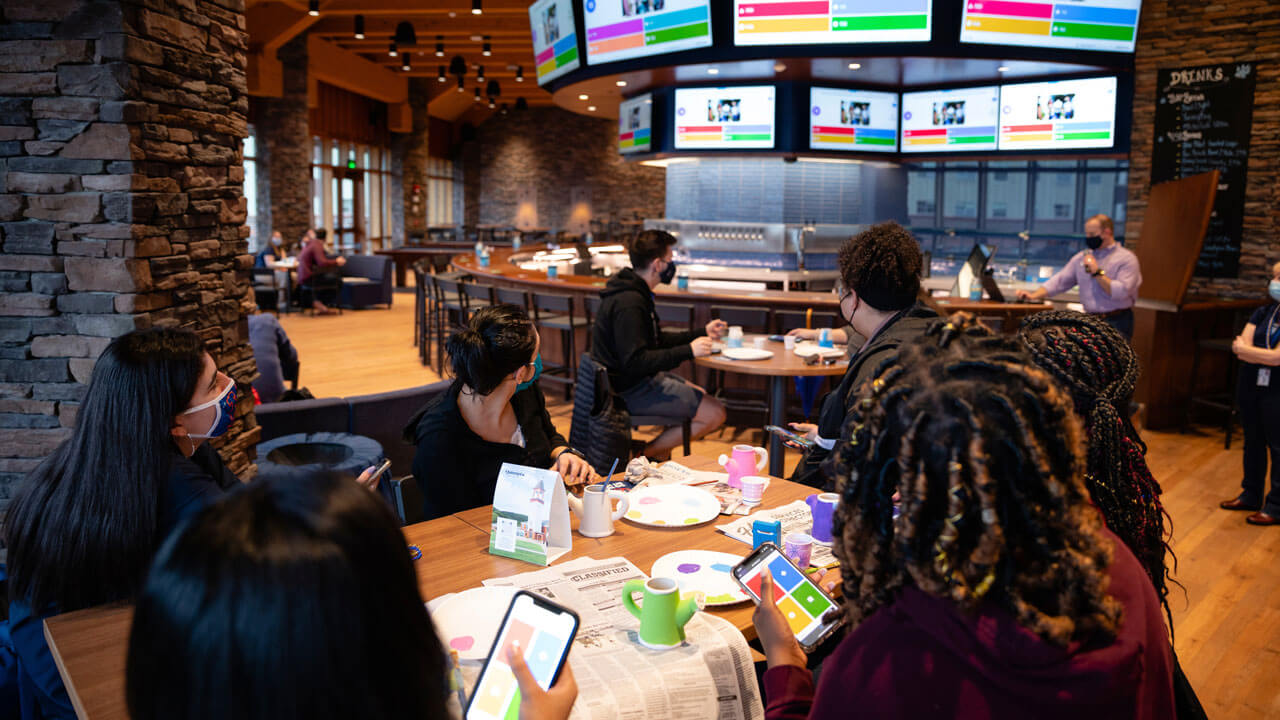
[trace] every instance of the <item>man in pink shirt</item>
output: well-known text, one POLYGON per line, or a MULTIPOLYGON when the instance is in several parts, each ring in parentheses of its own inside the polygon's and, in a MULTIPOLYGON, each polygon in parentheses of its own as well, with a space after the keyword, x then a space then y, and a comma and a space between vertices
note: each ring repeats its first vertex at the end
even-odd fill
POLYGON ((346 261, 344 257, 329 258, 325 250, 324 231, 308 230, 303 239, 304 246, 298 257, 297 271, 299 284, 311 298, 312 305, 316 312, 322 314, 330 314, 334 312, 325 303, 333 304, 337 299, 330 290, 323 297, 313 289, 312 279, 319 272, 323 272, 324 268, 344 266, 346 261))
POLYGON ((1092 216, 1085 224, 1086 242, 1089 248, 1074 255, 1066 265, 1039 288, 1031 292, 1021 290, 1017 291, 1018 298, 1039 301, 1078 286, 1080 301, 1087 313, 1100 316, 1128 339, 1132 339, 1134 324, 1133 306, 1137 298, 1142 279, 1138 258, 1134 253, 1116 242, 1114 235, 1114 224, 1111 218, 1103 214, 1092 216))

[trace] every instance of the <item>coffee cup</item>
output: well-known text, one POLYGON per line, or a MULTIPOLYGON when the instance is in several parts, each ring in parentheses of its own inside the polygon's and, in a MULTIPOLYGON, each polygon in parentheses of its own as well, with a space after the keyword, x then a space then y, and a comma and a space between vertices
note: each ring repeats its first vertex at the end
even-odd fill
POLYGON ((764 491, 768 486, 770 482, 769 478, 758 476, 745 476, 741 478, 743 502, 749 504, 759 504, 762 500, 764 491))
POLYGON ((784 554, 802 569, 809 568, 814 540, 809 534, 801 533, 788 533, 784 539, 784 554))

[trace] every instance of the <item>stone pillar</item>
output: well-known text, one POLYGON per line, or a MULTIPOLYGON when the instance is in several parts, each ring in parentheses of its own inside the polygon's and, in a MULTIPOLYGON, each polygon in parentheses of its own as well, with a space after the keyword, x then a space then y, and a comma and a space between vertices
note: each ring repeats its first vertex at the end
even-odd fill
POLYGON ((395 133, 392 142, 392 188, 393 244, 402 244, 412 236, 424 237, 426 233, 428 138, 429 119, 428 108, 430 85, 436 81, 425 78, 412 78, 409 82, 409 100, 413 117, 413 131, 409 133, 395 133))
POLYGON ((306 229, 312 226, 312 208, 311 165, 312 141, 309 129, 307 54, 306 34, 302 33, 277 51, 283 66, 283 97, 253 98, 254 103, 259 103, 255 133, 260 152, 256 186, 259 200, 258 226, 255 230, 258 238, 265 242, 273 231, 279 230, 286 241, 296 247, 306 229))
MULTIPOLYGON (((246 49, 242 0, 186 0, 176 4, 137 0, 13 0, 0 11, 0 275, 0 495, 0 503, 11 495, 11 485, 70 434, 94 361, 112 338, 137 327, 187 326, 201 333, 220 368, 246 386, 257 375, 242 313, 252 305, 240 142, 246 133, 246 49)), ((220 451, 233 470, 245 477, 253 472, 249 453, 258 436, 251 395, 245 392, 220 451)))

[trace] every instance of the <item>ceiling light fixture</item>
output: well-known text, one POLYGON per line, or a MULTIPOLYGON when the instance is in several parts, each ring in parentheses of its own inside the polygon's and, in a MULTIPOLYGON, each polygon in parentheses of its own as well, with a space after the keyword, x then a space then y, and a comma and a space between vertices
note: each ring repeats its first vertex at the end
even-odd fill
POLYGON ((461 93, 465 91, 464 83, 464 79, 461 75, 457 79, 457 92, 461 93))
POLYGON ((587 94, 579 94, 577 99, 584 101, 589 99, 589 95, 587 94))
POLYGON ((484 41, 482 47, 482 56, 488 57, 492 55, 491 45, 489 40, 489 36, 484 36, 484 41))
POLYGON ((861 68, 861 64, 859 63, 849 63, 847 67, 848 67, 849 70, 857 70, 861 68))
POLYGON ((481 97, 481 90, 479 86, 477 86, 474 91, 474 102, 480 102, 482 98, 481 97))
POLYGON ((415 31, 412 24, 407 21, 403 21, 397 24, 393 38, 393 40, 399 47, 411 47, 417 44, 415 31))
POLYGON ((398 57, 398 50, 396 45, 394 41, 390 43, 388 53, 390 57, 398 57))
POLYGON ((402 55, 402 67, 403 71, 407 72, 411 70, 410 55, 406 53, 402 55))
POLYGON ((719 69, 714 67, 711 67, 707 69, 707 74, 712 75, 718 75, 719 73, 719 69))
POLYGON ((779 73, 784 72, 787 68, 786 64, 780 63, 776 63, 772 66, 775 73, 779 73))
POLYGON ((518 97, 515 103, 515 108, 517 111, 526 110, 529 108, 528 104, 527 99, 523 97, 518 97))
POLYGON ((445 53, 444 44, 442 35, 437 35, 436 38, 435 53, 436 57, 443 57, 445 53))
POLYGON ((628 83, 624 80, 618 80, 614 83, 619 87, 626 87, 628 83))
POLYGON ((483 13, 482 6, 482 0, 472 0, 472 6, 471 13, 475 15, 479 15, 483 13))
POLYGON ((465 76, 467 69, 466 61, 460 55, 456 55, 451 59, 449 67, 449 73, 460 77, 465 76))
POLYGON ((494 99, 490 97, 488 102, 488 106, 491 110, 492 109, 496 107, 496 103, 494 99))
POLYGON ((483 65, 478 65, 477 80, 480 84, 485 82, 485 70, 483 65))
POLYGON ((444 65, 438 66, 438 71, 437 80, 441 83, 446 82, 446 69, 444 65))
POLYGON ((596 106, 592 105, 591 105, 587 107, 587 111, 593 112, 597 110, 596 106))
POLYGON ((1007 66, 1002 66, 1004 65, 997 67, 997 71, 1002 73, 1007 72, 1011 69, 1007 66))
POLYGON ((354 16, 354 39, 361 40, 365 39, 365 20, 363 15, 358 14, 354 16))
POLYGON ((515 82, 524 82, 523 70, 522 66, 518 65, 516 67, 515 82))
POLYGON ((504 115, 508 114, 509 108, 508 103, 503 102, 501 105, 500 113, 504 115))
POLYGON ((317 17, 320 15, 319 8, 319 0, 309 0, 308 7, 308 13, 310 16, 317 17))
POLYGON ((486 85, 486 95, 492 98, 500 96, 501 90, 498 81, 494 80, 490 80, 486 85))

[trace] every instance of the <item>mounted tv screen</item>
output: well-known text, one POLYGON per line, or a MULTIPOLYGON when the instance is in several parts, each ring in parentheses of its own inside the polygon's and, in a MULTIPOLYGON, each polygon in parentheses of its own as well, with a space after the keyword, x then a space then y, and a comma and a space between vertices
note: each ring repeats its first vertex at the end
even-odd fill
POLYGON ((734 44, 738 46, 758 45, 833 44, 895 42, 927 42, 931 40, 932 0, 798 0, 781 2, 756 0, 733 0, 734 44))
POLYGON ((551 80, 580 67, 580 62, 573 13, 572 0, 539 0, 530 5, 529 10, 537 79, 539 86, 551 80))
POLYGON ((1000 150, 1065 150, 1111 148, 1115 143, 1117 81, 1115 77, 1002 85, 1000 91, 1000 150))
POLYGON ((911 92, 902 94, 901 149, 903 153, 928 153, 982 151, 996 150, 999 101, 999 89, 996 85, 973 88, 911 92))
POLYGON ((818 87, 810 88, 809 128, 811 149, 878 152, 895 152, 897 148, 899 113, 899 95, 894 92, 885 92, 818 87))
POLYGON ((652 97, 649 93, 621 102, 619 108, 619 121, 618 144, 619 152, 624 154, 650 152, 651 148, 652 134, 652 97))
POLYGON ((709 0, 583 0, 583 5, 587 39, 587 64, 595 65, 640 57, 670 53, 710 46, 712 41, 709 0))
POLYGON ((675 149, 772 149, 775 142, 775 88, 771 86, 744 86, 746 87, 684 88, 675 90, 674 114, 675 140, 675 149))
POLYGON ((1028 46, 1042 48, 1130 53, 1134 52, 1142 0, 1015 0, 967 0, 964 5, 960 39, 962 43, 1028 46))

